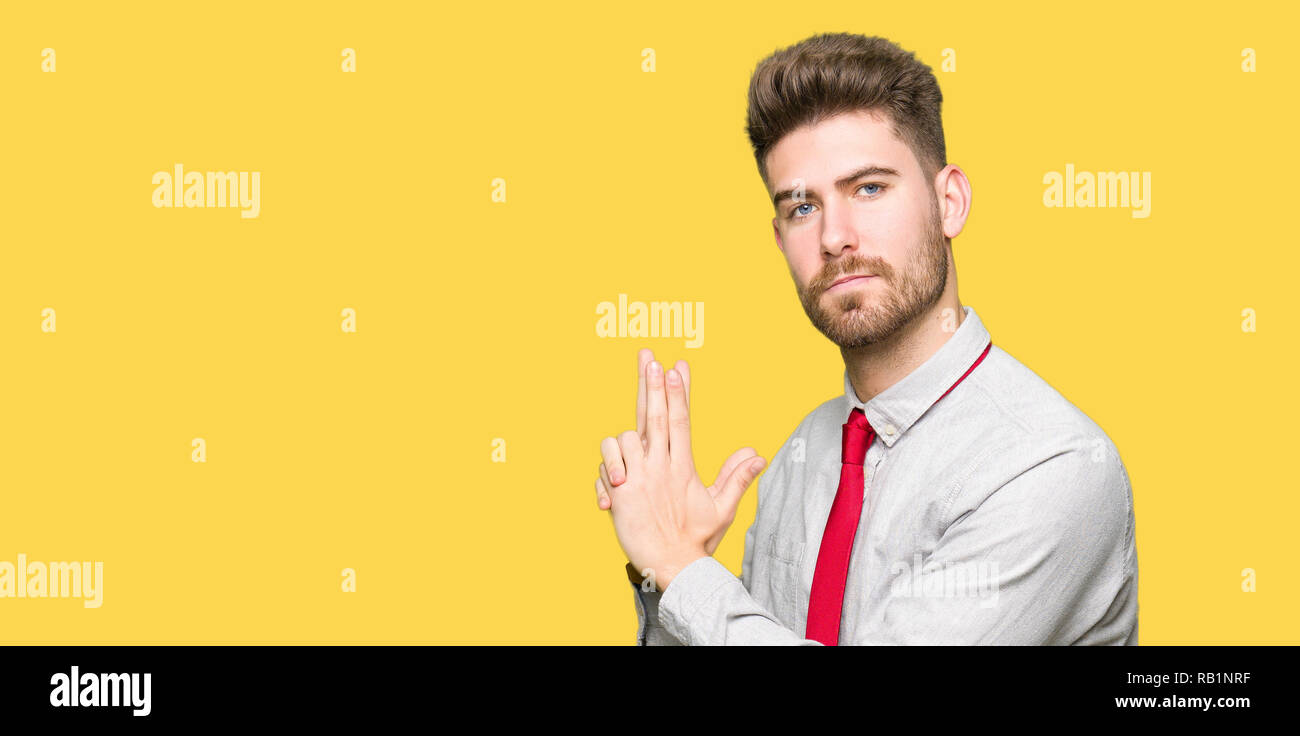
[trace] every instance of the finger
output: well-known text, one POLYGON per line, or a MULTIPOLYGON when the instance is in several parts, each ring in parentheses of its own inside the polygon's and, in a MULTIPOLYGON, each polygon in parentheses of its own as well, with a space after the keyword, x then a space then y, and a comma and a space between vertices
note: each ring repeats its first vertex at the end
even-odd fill
POLYGON ((682 375, 674 368, 667 371, 665 378, 669 422, 669 451, 672 464, 684 470, 694 470, 691 448, 690 419, 682 375))
POLYGON ((716 498, 717 502, 728 516, 733 515, 744 493, 765 465, 766 461, 762 457, 748 460, 739 465, 727 480, 722 490, 716 498))
POLYGON ((645 458, 644 450, 641 445, 640 436, 632 430, 627 430, 619 435, 618 439, 628 476, 639 476, 643 469, 645 458))
POLYGON ((622 453, 617 440, 613 437, 606 437, 601 443, 602 464, 607 473, 607 481, 611 488, 625 482, 627 476, 622 453))
POLYGON ((730 476, 740 464, 758 455, 752 447, 746 447, 735 452, 725 461, 709 490, 716 496, 721 492, 730 476))
POLYGON ((684 360, 678 360, 674 367, 682 376, 688 408, 690 403, 690 373, 688 363, 684 360))
POLYGON ((645 377, 647 364, 653 359, 653 352, 646 347, 638 351, 638 384, 636 428, 637 433, 641 438, 644 449, 646 434, 646 384, 645 377))
POLYGON ((647 366, 646 374, 647 400, 646 412, 647 420, 646 432, 647 442, 646 456, 648 460, 666 461, 668 457, 668 413, 664 382, 664 373, 662 364, 653 359, 647 366))
POLYGON ((604 467, 602 463, 600 469, 601 477, 597 478, 596 483, 596 488, 598 504, 598 508, 604 510, 608 510, 612 505, 608 495, 607 487, 607 483, 605 479, 604 467))
POLYGON ((600 469, 601 475, 598 481, 597 487, 598 491, 598 506, 604 510, 609 510, 612 506, 612 497, 611 490, 613 486, 610 482, 605 468, 602 462, 600 469))

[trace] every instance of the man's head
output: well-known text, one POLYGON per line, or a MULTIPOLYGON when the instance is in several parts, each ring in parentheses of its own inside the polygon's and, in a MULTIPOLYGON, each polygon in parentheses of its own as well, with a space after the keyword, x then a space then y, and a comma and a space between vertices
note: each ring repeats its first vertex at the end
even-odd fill
POLYGON ((940 112, 942 96, 931 70, 912 55, 883 39, 847 34, 824 34, 774 53, 759 64, 751 78, 747 129, 763 179, 776 208, 773 224, 777 243, 786 258, 802 304, 812 323, 838 346, 852 348, 883 341, 935 305, 950 287, 950 238, 962 230, 970 189, 959 169, 947 166, 940 112), (955 194, 960 206, 940 207, 939 191, 955 194), (837 280, 856 274, 872 276, 833 286, 837 280))

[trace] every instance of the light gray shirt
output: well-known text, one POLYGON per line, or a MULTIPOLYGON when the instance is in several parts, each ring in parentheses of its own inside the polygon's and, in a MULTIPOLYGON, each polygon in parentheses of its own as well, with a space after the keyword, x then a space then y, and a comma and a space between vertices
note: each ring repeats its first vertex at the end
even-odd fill
POLYGON ((805 638, 810 592, 821 539, 840 478, 842 426, 859 406, 877 433, 863 464, 865 498, 853 545, 841 617, 839 644, 898 644, 1137 645, 1137 570, 1132 494, 1127 472, 1113 443, 1100 427, 1033 372, 995 344, 980 364, 948 394, 935 403, 983 352, 991 336, 972 307, 965 306, 965 319, 937 352, 907 376, 864 404, 844 374, 844 394, 824 402, 801 421, 758 482, 757 513, 746 534, 741 578, 710 556, 687 565, 661 594, 634 587, 641 645, 819 644, 805 638))

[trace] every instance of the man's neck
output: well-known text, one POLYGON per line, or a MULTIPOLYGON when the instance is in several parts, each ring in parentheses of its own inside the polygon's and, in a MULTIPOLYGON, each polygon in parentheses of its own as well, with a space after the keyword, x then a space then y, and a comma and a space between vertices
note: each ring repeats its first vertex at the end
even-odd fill
POLYGON ((957 327, 965 320, 964 309, 954 294, 940 299, 929 309, 901 328, 887 340, 856 348, 841 350, 852 387, 860 400, 866 403, 909 374, 936 353, 956 331, 945 312, 949 307, 955 310, 957 327))

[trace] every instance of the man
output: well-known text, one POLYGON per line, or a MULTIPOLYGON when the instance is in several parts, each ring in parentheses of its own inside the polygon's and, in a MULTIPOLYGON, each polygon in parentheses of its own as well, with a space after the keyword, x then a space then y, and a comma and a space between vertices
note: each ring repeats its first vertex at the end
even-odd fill
POLYGON ((958 166, 946 164, 940 90, 929 68, 885 39, 826 33, 774 53, 756 68, 749 89, 748 131, 764 183, 775 204, 774 233, 808 318, 840 348, 845 363, 844 393, 818 406, 799 424, 759 483, 757 514, 747 533, 740 580, 711 556, 733 518, 741 496, 765 463, 749 447, 735 453, 707 488, 693 467, 688 412, 689 375, 683 361, 666 371, 646 349, 639 353, 638 428, 602 442, 598 505, 610 510, 635 588, 641 644, 1137 644, 1137 572, 1131 487, 1115 446, 1098 426, 1029 369, 993 343, 977 312, 959 302, 951 239, 963 230, 971 205, 971 184, 958 166))

